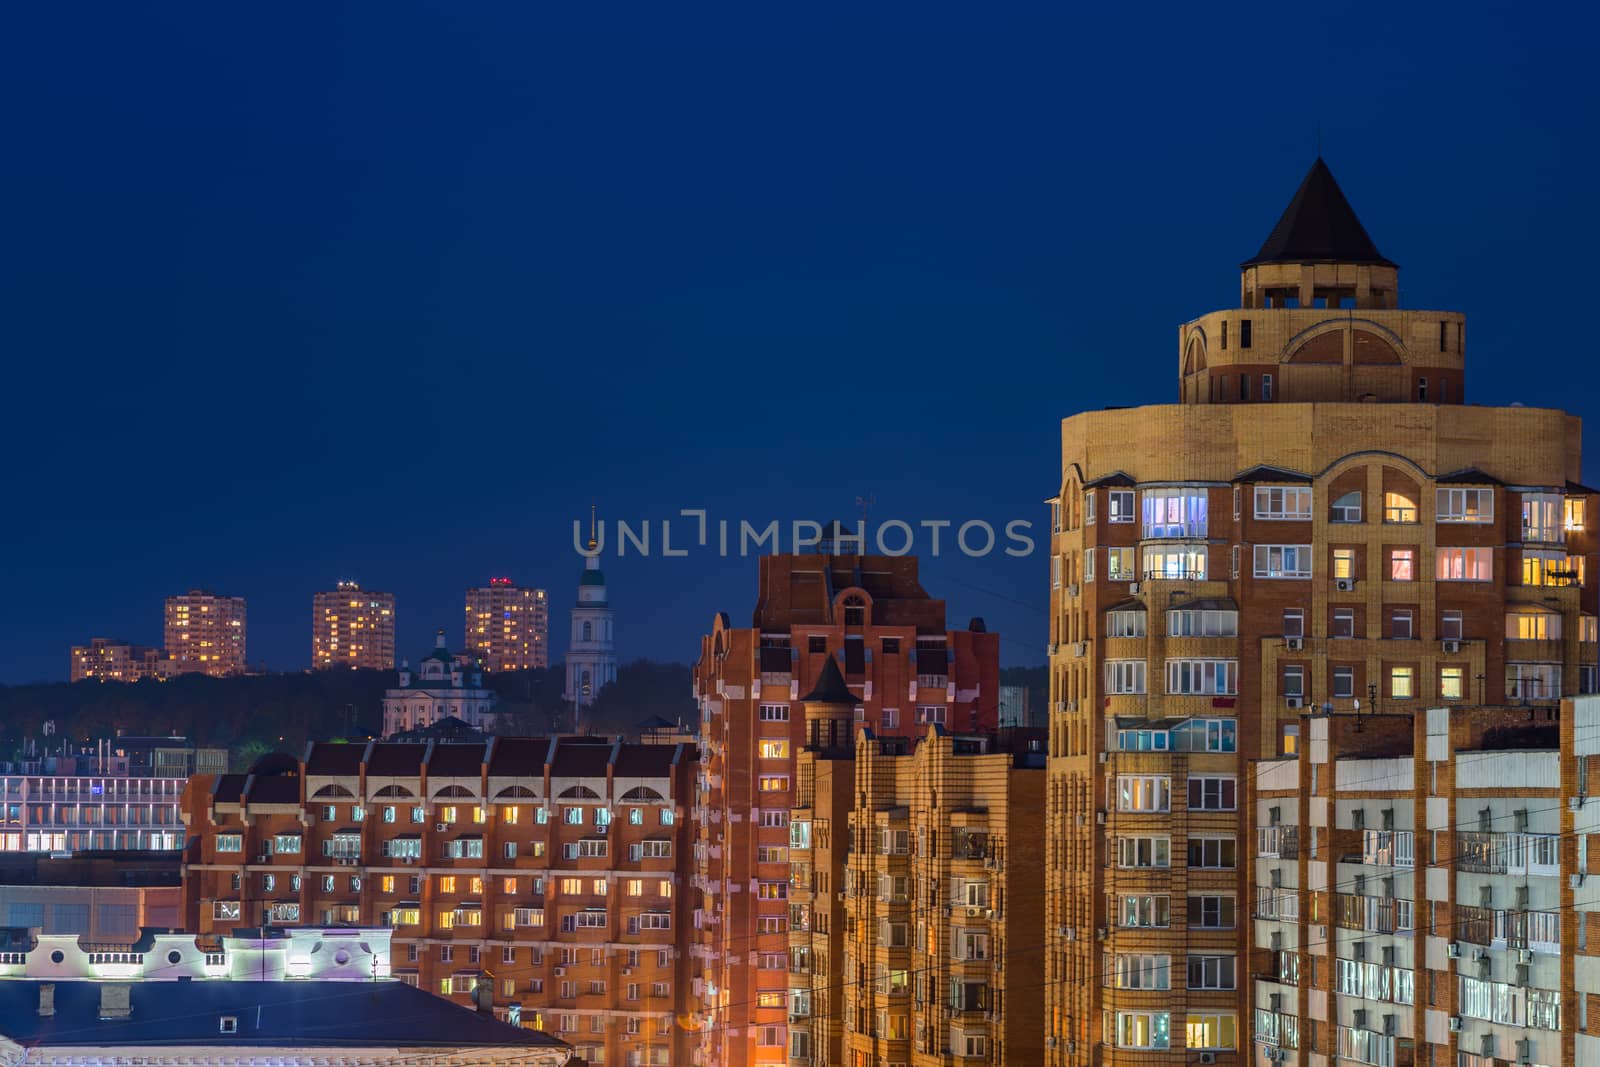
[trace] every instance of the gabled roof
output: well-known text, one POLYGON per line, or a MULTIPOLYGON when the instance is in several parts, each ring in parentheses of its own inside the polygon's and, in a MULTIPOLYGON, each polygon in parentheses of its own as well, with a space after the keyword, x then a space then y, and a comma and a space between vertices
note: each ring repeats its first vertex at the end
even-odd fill
POLYGON ((1363 226, 1323 159, 1319 155, 1306 175, 1288 206, 1255 256, 1243 263, 1243 267, 1269 263, 1313 263, 1332 262, 1397 267, 1381 254, 1363 226))
POLYGON ((130 983, 131 1014, 128 1018, 100 1019, 101 981, 54 981, 54 1016, 38 1015, 39 980, 0 981, 0 1035, 26 1047, 160 1047, 224 1045, 263 1048, 320 1047, 341 1049, 495 1047, 560 1048, 564 1044, 545 1032, 511 1026, 399 981, 360 982, 228 981, 143 981, 130 983), (234 1018, 236 1031, 220 1037, 220 1021, 225 1015, 234 1018))
POLYGON ((1234 476, 1233 481, 1241 483, 1274 482, 1301 483, 1309 484, 1313 481, 1312 476, 1270 465, 1261 464, 1240 472, 1234 476))
POLYGON ((1501 481, 1475 467, 1469 467, 1438 476, 1436 480, 1439 484, 1503 485, 1501 481))
POLYGON ((1132 487, 1137 484, 1132 477, 1119 470, 1119 471, 1094 479, 1084 482, 1084 488, 1089 489, 1105 486, 1118 487, 1132 487))

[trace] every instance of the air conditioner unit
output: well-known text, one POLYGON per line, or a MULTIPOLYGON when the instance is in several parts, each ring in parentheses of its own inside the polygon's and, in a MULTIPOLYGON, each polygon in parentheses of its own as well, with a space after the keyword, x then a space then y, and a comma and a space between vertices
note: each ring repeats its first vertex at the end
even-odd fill
POLYGON ((1103 826, 1106 822, 1106 813, 1103 811, 1096 811, 1096 823, 1103 826))
POLYGON ((1096 929, 1096 934, 1097 940, 1106 940, 1109 935, 1109 930, 1105 927, 1100 927, 1096 929))
POLYGON ((633 975, 633 968, 629 967, 623 967, 621 970, 621 976, 626 977, 633 975))
POLYGON ((1483 1034, 1480 1039, 1480 1045, 1481 1055, 1485 1057, 1494 1057, 1496 1049, 1496 1040, 1494 1034, 1483 1034))
POLYGON ((1335 584, 1336 590, 1342 592, 1350 592, 1354 590, 1356 580, 1347 578, 1336 579, 1335 584))
POLYGON ((566 968, 562 966, 559 966, 554 969, 554 976, 558 978, 564 977, 566 974, 566 968))
POLYGON ((1585 875, 1581 873, 1574 873, 1569 875, 1569 888, 1576 890, 1582 887, 1584 883, 1585 875))
POLYGON ((1128 588, 1129 595, 1139 595, 1141 587, 1139 582, 1130 582, 1128 588))
POLYGON ((1479 947, 1473 949, 1472 958, 1472 962, 1485 962, 1489 960, 1489 955, 1487 949, 1479 947))
POLYGON ((1531 964, 1534 959, 1534 954, 1532 950, 1524 948, 1519 951, 1519 962, 1523 964, 1531 964))
POLYGON ((1067 596, 1075 598, 1080 595, 1080 587, 1075 584, 1071 584, 1066 587, 1067 596))
POLYGON ((608 834, 609 824, 600 824, 595 826, 595 833, 600 836, 605 836, 608 834))
POLYGON ((1303 698, 1298 696, 1291 696, 1286 698, 1286 704, 1289 709, 1299 709, 1303 707, 1303 698))
POLYGON ((259 854, 254 861, 258 864, 264 864, 268 862, 270 858, 267 854, 259 854))
POLYGON ((1063 939, 1069 942, 1076 941, 1076 927, 1062 927, 1060 932, 1063 939))
POLYGON ((1462 955, 1460 943, 1455 942, 1451 942, 1446 944, 1446 958, 1459 959, 1462 955))
POLYGON ((441 822, 435 824, 434 828, 436 832, 445 832, 449 830, 449 824, 441 822))
POLYGON ((1098 753, 1098 762, 1104 764, 1108 762, 1108 754, 1105 750, 1098 753))
POLYGON ((1368 1010, 1364 1009, 1356 1009, 1353 1014, 1353 1024, 1356 1029, 1366 1029, 1368 1021, 1368 1010))
POLYGON ((977 906, 969 906, 966 907, 966 917, 973 918, 979 917, 983 910, 983 909, 977 906))
POLYGON ((1448 1031, 1454 1033, 1460 1033, 1463 1029, 1463 1019, 1459 1016, 1451 1016, 1448 1020, 1448 1031))
POLYGON ((1456 654, 1461 652, 1462 641, 1453 639, 1447 639, 1442 642, 1442 647, 1444 652, 1450 654, 1456 654))
POLYGON ((1087 642, 1077 642, 1074 646, 1074 655, 1079 658, 1084 657, 1087 653, 1088 646, 1087 642))
POLYGON ((1057 1045, 1057 1040, 1054 1036, 1046 1038, 1046 1047, 1054 1049, 1057 1045))
POLYGON ((1286 639, 1286 647, 1288 651, 1302 651, 1304 647, 1304 637, 1290 637, 1286 639))
POLYGON ((1197 1059, 1197 1063, 1202 1064, 1215 1064, 1217 1061, 1217 1054, 1214 1052, 1199 1052, 1197 1059))
POLYGON ((1056 654, 1059 647, 1059 643, 1050 643, 1047 647, 1047 654, 1052 656, 1056 654))
POLYGON ((1519 1039, 1516 1043, 1516 1056, 1518 1064, 1530 1064, 1532 1061, 1532 1043, 1530 1039, 1519 1039))
POLYGON ((1568 800, 1568 806, 1571 811, 1581 811, 1584 806, 1586 798, 1582 795, 1570 797, 1568 800))

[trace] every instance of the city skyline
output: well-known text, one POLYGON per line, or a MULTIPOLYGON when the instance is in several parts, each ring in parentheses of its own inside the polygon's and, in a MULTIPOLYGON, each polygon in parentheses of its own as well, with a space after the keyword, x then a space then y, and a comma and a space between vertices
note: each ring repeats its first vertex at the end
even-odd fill
MULTIPOLYGON (((1408 279, 1407 305, 1474 308, 1472 402, 1484 398, 1591 411, 1578 318, 1531 311, 1498 263, 1528 265, 1542 306, 1580 306, 1594 219, 1565 209, 1584 200, 1595 149, 1584 137, 1581 35, 1394 10, 1380 35, 1304 12, 1196 26, 1127 12, 1018 12, 992 23, 919 9, 913 48, 893 11, 781 25, 773 13, 609 21, 583 12, 513 13, 494 25, 392 14, 375 40, 366 21, 334 12, 317 35, 257 25, 241 12, 102 12, 92 31, 41 8, 19 13, 0 51, 0 87, 30 104, 0 119, 18 153, 0 184, 15 206, 6 279, 19 404, 0 436, 17 456, 16 491, 33 502, 30 522, 8 529, 8 595, 0 605, 0 681, 66 678, 65 649, 99 635, 153 645, 149 604, 191 585, 235 592, 251 602, 251 661, 288 669, 304 661, 304 605, 326 578, 349 573, 401 597, 398 649, 415 649, 460 616, 459 590, 497 572, 565 592, 580 567, 569 529, 598 497, 603 515, 660 521, 691 507, 734 518, 855 518, 854 498, 877 496, 873 517, 1044 521, 1057 419, 1071 411, 1172 399, 1163 363, 1173 324, 1232 299, 1230 275, 1321 147, 1408 279), (527 412, 465 420, 459 448, 423 423, 419 383, 459 373, 464 396, 523 396, 527 412), (1280 94, 1261 90, 1256 62, 1294 39, 1308 63, 1356 64, 1370 77, 1280 94), (787 393, 836 395, 800 459, 773 440, 771 419, 787 393), (136 479, 83 479, 109 456, 180 465, 160 494, 136 479), (1417 39, 1453 58, 1446 74, 1395 61, 1392 40, 1417 39), (935 416, 845 422, 852 393, 935 416), (400 413, 402 430, 377 437, 349 409, 358 397, 367 412, 400 413), (219 447, 171 452, 174 426, 213 435, 219 447), (1188 77, 1197 38, 1215 43, 1216 70, 1188 77), (1548 362, 1535 379, 1521 356, 1537 350, 1548 362), (1251 100, 1250 121, 1217 123, 1251 100), (725 33, 759 43, 729 50, 725 33)), ((695 621, 740 596, 753 560, 607 559, 629 655, 689 662, 695 621)), ((982 616, 1005 637, 1004 663, 1042 663, 1047 615, 1042 549, 1030 557, 928 562, 956 617, 982 616)))

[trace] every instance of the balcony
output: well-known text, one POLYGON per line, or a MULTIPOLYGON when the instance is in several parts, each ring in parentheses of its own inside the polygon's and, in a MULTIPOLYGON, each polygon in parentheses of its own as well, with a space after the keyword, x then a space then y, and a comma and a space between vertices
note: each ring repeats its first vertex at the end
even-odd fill
POLYGON ((1554 876, 1560 875, 1558 835, 1549 834, 1509 833, 1482 831, 1466 831, 1457 833, 1456 854, 1456 869, 1462 872, 1488 874, 1516 874, 1554 876))
POLYGON ((1258 827, 1258 858, 1274 858, 1286 860, 1298 859, 1299 853, 1299 826, 1280 826, 1258 827))
POLYGON ((1342 929, 1381 934, 1411 933, 1414 929, 1414 901, 1390 897, 1377 897, 1343 893, 1334 893, 1334 924, 1342 929))

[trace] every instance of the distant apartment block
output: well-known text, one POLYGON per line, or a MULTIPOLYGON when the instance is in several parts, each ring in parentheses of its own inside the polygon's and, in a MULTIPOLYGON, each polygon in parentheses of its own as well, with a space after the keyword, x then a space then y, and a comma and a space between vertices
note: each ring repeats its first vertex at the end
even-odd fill
POLYGON ((150 851, 80 851, 65 857, 46 852, 0 854, 0 923, 15 929, 37 929, 43 934, 75 938, 96 947, 131 949, 140 939, 142 928, 182 928, 181 858, 178 850, 150 851))
POLYGON ((164 637, 167 657, 172 661, 174 673, 201 673, 213 676, 223 676, 242 673, 246 670, 246 604, 244 598, 223 596, 200 590, 192 590, 185 594, 166 598, 165 606, 164 637))
POLYGON ((667 1066, 687 1063, 689 1034, 677 1023, 687 1006, 687 962, 680 950, 688 923, 686 815, 695 768, 695 751, 687 746, 625 744, 599 738, 494 738, 487 742, 316 744, 303 759, 267 756, 246 774, 193 778, 183 806, 193 845, 184 870, 185 901, 191 929, 212 938, 255 926, 379 926, 393 929, 393 976, 465 1006, 471 1004, 557 1035, 589 1063, 667 1066))
POLYGON ((87 646, 73 646, 70 655, 70 677, 72 682, 90 679, 106 682, 133 682, 149 677, 167 677, 174 673, 174 664, 168 660, 160 649, 146 647, 111 638, 93 638, 87 646))
POLYGON ((391 670, 395 667, 395 594, 363 590, 355 581, 339 581, 335 590, 314 593, 312 628, 312 667, 318 670, 336 668, 391 670))
POLYGON ((548 635, 549 619, 548 598, 545 590, 516 586, 509 577, 491 578, 487 586, 469 589, 466 594, 465 617, 465 644, 479 656, 485 670, 495 672, 546 668, 549 664, 548 635))

